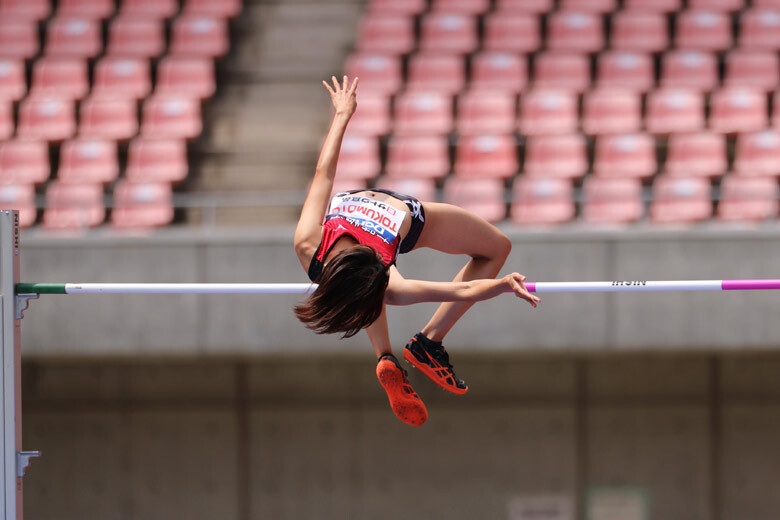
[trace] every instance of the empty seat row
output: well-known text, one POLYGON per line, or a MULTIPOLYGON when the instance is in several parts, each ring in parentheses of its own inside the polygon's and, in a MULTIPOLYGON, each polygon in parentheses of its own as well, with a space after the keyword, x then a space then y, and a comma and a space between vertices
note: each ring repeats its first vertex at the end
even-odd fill
MULTIPOLYGON (((523 53, 536 52, 543 47, 549 50, 594 53, 606 48, 644 52, 660 52, 672 46, 681 49, 708 51, 723 51, 733 46, 731 15, 725 12, 694 8, 677 14, 673 41, 669 34, 667 17, 661 13, 628 10, 617 12, 611 16, 609 41, 607 42, 604 19, 597 13, 564 10, 551 13, 547 21, 547 38, 542 42, 541 19, 533 14, 509 14, 501 11, 490 14, 484 19, 484 36, 480 41, 478 19, 473 15, 454 12, 434 12, 421 16, 419 41, 416 36, 414 17, 369 11, 363 18, 359 27, 357 48, 363 51, 393 54, 406 54, 417 48, 423 51, 468 54, 479 49, 523 53)), ((775 8, 756 8, 743 12, 739 18, 739 32, 736 42, 740 48, 780 51, 780 35, 777 30, 780 9, 779 5, 775 8)))
MULTIPOLYGON (((173 220, 172 191, 168 183, 136 182, 123 180, 117 183, 113 193, 113 208, 111 212, 111 226, 119 228, 149 228, 167 225, 173 220)), ((46 206, 43 212, 43 226, 52 229, 82 229, 98 226, 106 220, 106 210, 102 186, 98 184, 82 184, 62 183, 54 181, 48 185, 45 195, 46 206)), ((6 209, 14 209, 20 211, 20 227, 25 228, 34 225, 37 219, 37 212, 34 186, 23 185, 0 185, 0 204, 6 209)))
MULTIPOLYGON (((590 224, 622 224, 634 222, 646 217, 652 222, 666 224, 688 224, 707 220, 713 216, 713 188, 706 179, 662 176, 655 179, 650 193, 651 199, 649 206, 645 203, 642 184, 637 179, 608 179, 590 176, 586 178, 582 186, 579 206, 582 220, 590 224)), ((560 224, 572 221, 577 215, 575 188, 570 180, 521 177, 514 182, 509 195, 503 182, 496 179, 448 179, 442 190, 442 200, 472 211, 493 223, 509 218, 515 223, 526 226, 560 224)), ((776 218, 779 212, 778 197, 778 184, 776 179, 727 176, 720 183, 716 217, 725 221, 758 221, 776 218)), ((376 187, 402 191, 426 200, 435 200, 436 189, 432 180, 407 180, 384 177, 377 180, 376 187)), ((344 183, 343 179, 337 189, 354 189, 366 187, 366 183, 356 180, 344 183)))
MULTIPOLYGON (((408 89, 456 93, 465 89, 519 93, 531 87, 552 88, 581 93, 592 87, 616 87, 645 93, 655 87, 655 73, 652 57, 646 54, 625 52, 610 52, 599 55, 596 60, 596 77, 592 81, 590 57, 570 53, 548 52, 536 56, 533 63, 533 79, 529 75, 529 65, 526 56, 501 52, 486 52, 475 55, 470 61, 470 76, 466 76, 467 62, 459 56, 419 53, 412 56, 409 62, 407 80, 403 79, 401 59, 374 53, 357 53, 348 58, 345 68, 347 75, 360 77, 365 91, 388 94, 394 94, 404 87, 408 89)), ((721 85, 717 55, 711 53, 696 51, 670 51, 662 56, 659 85, 663 87, 686 88, 702 92, 712 91, 721 85)), ((767 91, 774 90, 780 81, 780 59, 776 52, 734 50, 725 55, 725 75, 721 83, 725 86, 742 86, 767 91)))
MULTIPOLYGON (((453 97, 446 94, 419 92, 407 92, 396 97, 392 111, 390 100, 385 96, 364 94, 349 131, 353 135, 384 135, 392 132, 397 135, 442 135, 456 131, 461 134, 508 133, 517 130, 523 135, 565 134, 583 130, 586 134, 601 135, 640 131, 642 127, 657 135, 699 131, 707 127, 722 134, 757 131, 770 125, 768 97, 760 91, 742 88, 725 88, 714 92, 708 99, 697 92, 685 89, 660 89, 649 94, 646 99, 646 112, 643 117, 641 96, 626 90, 604 88, 589 92, 584 96, 582 115, 580 119, 578 98, 575 94, 549 89, 534 89, 521 96, 518 107, 517 99, 511 94, 471 91, 459 96, 453 111, 453 97), (708 103, 709 118, 705 117, 708 103)), ((774 114, 770 122, 780 127, 780 91, 774 95, 774 114)))
MULTIPOLYGON (((179 0, 121 0, 117 11, 120 16, 124 15, 147 18, 168 19, 175 15, 179 10, 179 0)), ((106 19, 113 15, 116 7, 114 0, 59 0, 57 4, 56 15, 94 19, 106 19)), ((33 21, 43 20, 52 14, 52 2, 48 0, 0 0, 0 18, 13 17, 33 21)), ((185 0, 181 14, 230 18, 235 16, 241 11, 241 0, 185 0)))
MULTIPOLYGON (((222 19, 195 15, 181 15, 173 21, 169 54, 180 56, 218 57, 226 54, 229 44, 227 21, 222 19)), ((113 20, 109 27, 106 54, 110 56, 140 58, 154 58, 160 56, 166 49, 164 22, 158 20, 124 16, 113 20)), ((103 52, 102 28, 99 21, 84 18, 56 17, 47 24, 45 42, 43 50, 44 55, 86 58, 95 58, 103 52)), ((40 47, 37 24, 15 18, 0 16, 0 57, 30 59, 37 55, 40 47)))
MULTIPOLYGON (((65 183, 83 183, 106 184, 116 181, 119 175, 118 145, 113 141, 97 138, 80 138, 64 142, 60 148, 57 179, 65 183)), ((184 180, 187 174, 187 150, 185 141, 141 138, 130 141, 125 178, 135 182, 159 182, 176 183, 184 180)), ((49 180, 51 173, 48 147, 45 142, 32 140, 14 139, 0 143, 0 184, 19 184, 40 185, 49 180)))
MULTIPOLYGON (((723 135, 707 132, 674 135, 668 139, 665 161, 659 164, 656 139, 647 134, 624 134, 600 137, 595 141, 593 165, 589 163, 586 139, 578 134, 529 137, 521 150, 513 135, 462 136, 458 140, 451 168, 448 138, 438 136, 410 137, 395 136, 388 141, 386 167, 381 166, 378 139, 369 137, 349 136, 344 139, 337 171, 339 178, 368 181, 383 172, 391 179, 442 179, 452 171, 456 177, 472 177, 505 179, 515 176, 520 170, 526 177, 578 179, 591 170, 598 177, 614 177, 648 179, 660 171, 675 177, 719 177, 729 170, 726 139, 723 135)), ((769 130, 739 135, 736 142, 736 151, 732 168, 736 175, 780 177, 780 131, 769 130)))
MULTIPOLYGON (((44 57, 37 60, 33 67, 32 84, 29 90, 31 95, 50 96, 74 100, 83 99, 92 88, 93 94, 103 97, 138 99, 146 97, 152 90, 149 61, 144 59, 106 57, 99 60, 95 66, 94 81, 90 84, 87 61, 77 58, 44 57)), ((216 86, 213 60, 206 58, 166 56, 157 65, 156 93, 181 95, 201 99, 209 98, 214 94, 216 86)), ((28 90, 26 82, 24 64, 21 60, 0 58, 0 101, 18 101, 24 97, 28 90)))

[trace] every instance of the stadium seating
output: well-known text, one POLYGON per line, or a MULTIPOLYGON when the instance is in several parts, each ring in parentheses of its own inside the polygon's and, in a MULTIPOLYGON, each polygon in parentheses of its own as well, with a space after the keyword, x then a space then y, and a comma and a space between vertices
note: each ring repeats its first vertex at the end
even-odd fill
POLYGON ((576 210, 573 198, 573 187, 571 181, 566 179, 532 178, 525 176, 520 176, 513 185, 512 194, 512 204, 510 208, 510 217, 514 223, 525 226, 561 224, 570 220, 574 217, 576 210))
POLYGON ((633 51, 642 53, 659 52, 668 47, 669 41, 666 18, 660 13, 635 10, 626 10, 615 14, 612 21, 612 27, 611 48, 626 51, 633 51))
POLYGON ((164 26, 161 20, 150 18, 139 18, 129 15, 120 15, 111 22, 108 39, 107 55, 114 57, 151 59, 160 56, 164 50, 165 46, 164 26))
POLYGON ((229 42, 227 20, 197 15, 181 15, 174 20, 171 33, 170 54, 177 56, 184 56, 218 58, 228 52, 229 42))
POLYGON ((597 59, 597 87, 612 87, 629 89, 641 92, 647 92, 654 86, 654 76, 652 58, 649 54, 626 51, 608 51, 599 55, 597 59))
POLYGON ((51 56, 63 56, 79 58, 94 58, 103 50, 102 31, 99 20, 84 18, 78 18, 58 16, 48 23, 46 42, 44 53, 51 56))
POLYGON ((17 136, 55 142, 62 141, 73 136, 76 130, 75 107, 73 102, 62 98, 28 96, 21 102, 19 112, 19 123, 17 131, 17 136))
POLYGON ((402 194, 406 194, 414 197, 422 201, 432 201, 436 200, 436 188, 433 180, 429 179, 405 179, 391 178, 384 176, 377 180, 376 187, 394 191, 402 194))
POLYGON ((470 15, 479 15, 485 12, 490 6, 490 0, 432 0, 432 11, 437 12, 441 11, 442 12, 463 14, 470 15))
POLYGON ((516 107, 516 99, 512 94, 477 90, 468 92, 460 96, 458 100, 457 122, 456 127, 459 134, 464 135, 473 135, 488 134, 493 132, 501 134, 508 134, 514 131, 516 117, 515 113, 516 107))
POLYGON ((513 53, 530 53, 538 50, 541 44, 540 25, 539 20, 533 15, 521 13, 506 13, 498 11, 487 16, 484 21, 485 33, 482 44, 484 49, 488 51, 499 51, 513 53))
POLYGON ((583 104, 582 128, 586 134, 595 135, 621 133, 630 133, 639 131, 642 125, 641 97, 637 94, 628 90, 612 88, 601 88, 585 93, 583 104))
POLYGON ((705 127, 705 109, 703 96, 694 91, 683 89, 661 88, 650 93, 647 98, 646 129, 652 133, 663 134, 697 131, 705 127))
POLYGON ((578 134, 533 136, 527 139, 524 169, 525 175, 531 177, 558 178, 573 179, 582 177, 588 169, 588 164, 584 137, 578 134))
POLYGON ((780 133, 776 130, 762 130, 762 131, 739 134, 737 138, 734 165, 734 172, 741 176, 780 176, 780 133))
POLYGON ((58 181, 51 181, 46 190, 46 206, 43 216, 43 225, 48 228, 57 229, 77 229, 94 227, 99 225, 104 221, 106 212, 103 200, 103 190, 99 184, 69 184, 58 181))
POLYGON ((31 96, 46 97, 58 97, 69 100, 81 100, 89 90, 89 81, 87 64, 86 60, 77 58, 56 58, 47 56, 37 60, 34 65, 30 92, 31 96))
POLYGON ((748 178, 730 175, 724 178, 720 186, 720 197, 718 205, 717 216, 719 220, 730 221, 758 221, 778 217, 778 185, 776 179, 765 177, 752 177, 748 178))
POLYGON ((737 49, 726 54, 726 72, 723 84, 728 87, 745 87, 768 92, 774 90, 780 83, 780 59, 775 52, 758 50, 754 51, 737 49))
POLYGON ((145 137, 163 139, 193 139, 201 133, 202 123, 199 103, 193 99, 176 95, 166 95, 154 94, 144 101, 140 132, 145 137))
POLYGON ((374 178, 381 170, 381 166, 379 154, 379 144, 377 139, 373 137, 357 136, 352 135, 344 137, 337 167, 337 177, 345 179, 361 179, 366 180, 374 178))
POLYGON ((433 12, 424 16, 421 23, 421 32, 420 47, 422 51, 466 54, 475 51, 479 42, 478 38, 476 18, 462 14, 433 12))
POLYGON ((27 91, 27 87, 24 64, 22 60, 12 59, 0 59, 0 103, 18 101, 23 98, 27 91))
POLYGON ((202 100, 212 97, 216 90, 216 81, 213 61, 206 58, 169 56, 160 60, 157 71, 157 79, 155 93, 163 95, 179 95, 202 100))
POLYGON ((0 101, 0 140, 7 139, 13 135, 14 131, 14 122, 12 106, 11 102, 0 101))
POLYGON ((184 0, 184 5, 182 13, 186 15, 194 15, 218 18, 232 18, 238 15, 241 11, 242 6, 241 4, 242 0, 184 0))
POLYGON ((649 134, 625 134, 604 136, 597 138, 595 146, 595 155, 593 167, 594 174, 601 177, 650 178, 656 171, 657 165, 654 139, 649 134))
POLYGON ((399 135, 442 135, 447 134, 453 129, 452 97, 443 93, 417 92, 411 91, 398 96, 395 105, 395 121, 394 132, 399 135))
POLYGON ((718 84, 718 61, 715 53, 691 50, 673 50, 664 54, 662 58, 660 86, 666 88, 675 88, 695 90, 701 92, 708 92, 716 88, 718 84))
POLYGON ((694 133, 690 133, 670 136, 668 143, 668 151, 665 166, 665 172, 672 176, 713 177, 719 176, 726 172, 727 166, 726 139, 721 135, 705 131, 694 133))
POLYGON ((87 138, 121 140, 127 140, 133 137, 138 131, 138 122, 136 114, 136 102, 130 98, 114 98, 97 96, 93 95, 82 102, 80 107, 79 136, 87 138))
POLYGON ((738 87, 725 87, 713 93, 710 100, 710 127, 715 131, 723 133, 751 132, 760 130, 768 126, 768 101, 763 92, 753 89, 738 87))
POLYGON ((23 185, 33 185, 45 183, 50 178, 50 169, 47 144, 42 141, 22 139, 16 139, 0 142, 0 184, 23 185))
POLYGON ((443 177, 450 171, 448 145, 446 137, 440 136, 405 137, 395 136, 388 143, 388 157, 386 171, 388 177, 395 179, 438 179, 443 177))
POLYGON ((396 15, 418 15, 424 11, 427 7, 427 0, 370 0, 368 3, 368 8, 371 13, 378 13, 396 15))
POLYGON ((113 0, 60 0, 58 4, 57 15, 61 16, 79 18, 88 18, 92 19, 103 20, 109 17, 113 14, 115 6, 113 0))
POLYGON ((6 58, 28 59, 32 58, 38 53, 40 45, 37 32, 37 27, 34 22, 0 14, 0 56, 6 58))
POLYGON ((644 215, 644 203, 642 199, 642 187, 639 179, 591 177, 585 179, 583 186, 583 218, 585 222, 599 224, 623 224, 639 220, 644 215))
POLYGON ((409 74, 406 86, 409 90, 414 90, 432 92, 438 92, 453 95, 462 90, 465 84, 465 61, 459 56, 451 54, 423 53, 418 53, 411 58, 409 64, 409 74))
POLYGON ((411 51, 416 45, 416 40, 414 32, 414 20, 407 16, 389 16, 380 13, 366 16, 362 19, 359 29, 357 49, 363 52, 372 52, 395 55, 405 54, 411 51))
POLYGON ((115 181, 119 174, 119 168, 116 143, 110 141, 86 139, 76 139, 63 142, 61 147, 59 167, 57 175, 58 180, 64 183, 105 184, 115 181))
POLYGON ((471 63, 471 80, 468 87, 472 90, 482 90, 490 92, 507 92, 516 94, 524 90, 528 84, 527 59, 523 56, 507 52, 485 52, 473 56, 471 63))
POLYGON ((178 11, 178 0, 122 0, 119 12, 120 17, 132 17, 146 19, 167 19, 172 17, 178 11))
POLYGON ((472 178, 467 179, 454 177, 446 182, 444 188, 444 201, 461 207, 478 215, 490 222, 497 222, 503 220, 506 215, 506 203, 504 199, 505 186, 500 180, 483 178, 476 179, 472 178))
POLYGON ((518 162, 516 152, 516 145, 515 136, 511 135, 495 135, 461 136, 457 144, 454 168, 455 176, 462 177, 496 178, 505 179, 517 174, 518 169, 518 162))
POLYGON ((740 17, 739 44, 740 48, 749 49, 765 50, 776 52, 780 50, 780 6, 774 6, 774 8, 762 8, 757 6, 744 12, 740 17))
POLYGON ((347 131, 348 135, 355 135, 376 136, 385 135, 389 133, 391 129, 392 119, 390 109, 390 102, 388 96, 380 93, 367 92, 369 93, 361 93, 360 102, 360 108, 356 111, 351 120, 347 131))
POLYGON ((537 54, 534 64, 534 88, 566 90, 581 94, 590 86, 590 66, 588 56, 581 54, 575 53, 551 52, 537 54))
POLYGON ((552 10, 554 2, 554 0, 496 0, 496 4, 495 8, 497 12, 503 13, 522 13, 543 14, 552 10))
POLYGON ((669 13, 679 11, 682 7, 682 0, 624 0, 624 9, 635 11, 645 11, 663 13, 669 13))
POLYGON ((650 217, 653 222, 668 224, 692 224, 710 218, 712 214, 712 207, 710 183, 706 179, 700 178, 683 178, 660 176, 653 182, 653 198, 650 208, 650 217))
POLYGON ((127 179, 134 182, 163 182, 174 183, 179 182, 186 178, 188 168, 187 164, 186 145, 184 141, 178 140, 157 138, 151 139, 140 137, 131 141, 129 147, 127 168, 125 174, 127 179))
POLYGON ((6 185, 0 184, 0 204, 4 209, 19 210, 19 226, 23 229, 31 227, 35 222, 37 218, 37 211, 35 203, 35 189, 33 185, 27 184, 18 184, 6 185))
POLYGON ((358 53, 350 56, 345 65, 345 73, 352 77, 360 77, 361 93, 368 92, 388 95, 396 93, 402 84, 401 60, 395 57, 380 54, 366 53, 358 53))
POLYGON ((678 14, 676 20, 676 47, 683 49, 690 49, 706 51, 723 51, 730 47, 732 42, 730 17, 725 13, 709 10, 688 10, 678 14))
POLYGON ((154 183, 150 182, 130 182, 122 179, 117 185, 114 191, 114 206, 111 213, 111 226, 118 228, 127 228, 138 229, 159 227, 167 225, 173 220, 174 212, 172 205, 172 192, 170 184, 161 182, 154 183))
POLYGON ((136 58, 121 58, 108 56, 99 60, 95 67, 95 77, 92 89, 93 95, 98 96, 138 99, 142 99, 150 93, 152 86, 150 74, 150 66, 147 60, 136 58))
POLYGON ((548 22, 547 48, 551 50, 570 52, 596 52, 604 46, 604 29, 602 19, 598 14, 563 10, 550 15, 548 22))
POLYGON ((36 22, 40 21, 48 17, 51 13, 51 4, 50 0, 3 0, 0 4, 0 19, 8 18, 12 17, 29 21, 36 22))
POLYGON ((518 128, 521 134, 528 135, 567 134, 576 131, 579 125, 577 101, 577 97, 572 93, 548 89, 533 89, 521 96, 518 123, 518 128))
POLYGON ((559 6, 561 10, 580 11, 603 14, 613 11, 617 8, 617 0, 561 0, 559 6))

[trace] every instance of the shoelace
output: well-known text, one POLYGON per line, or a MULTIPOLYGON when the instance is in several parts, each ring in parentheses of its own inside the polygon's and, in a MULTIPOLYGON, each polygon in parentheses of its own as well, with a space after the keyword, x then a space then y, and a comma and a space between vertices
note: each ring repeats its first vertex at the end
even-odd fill
POLYGON ((445 349, 443 347, 439 348, 431 348, 429 351, 436 360, 438 362, 452 371, 453 365, 449 361, 449 356, 445 349))

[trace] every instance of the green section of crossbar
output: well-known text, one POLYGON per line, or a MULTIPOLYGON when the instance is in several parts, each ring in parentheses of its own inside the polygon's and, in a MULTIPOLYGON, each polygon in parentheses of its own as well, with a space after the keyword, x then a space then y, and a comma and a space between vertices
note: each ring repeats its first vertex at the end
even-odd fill
POLYGON ((66 294, 66 284, 62 283, 18 283, 16 286, 16 294, 66 294))

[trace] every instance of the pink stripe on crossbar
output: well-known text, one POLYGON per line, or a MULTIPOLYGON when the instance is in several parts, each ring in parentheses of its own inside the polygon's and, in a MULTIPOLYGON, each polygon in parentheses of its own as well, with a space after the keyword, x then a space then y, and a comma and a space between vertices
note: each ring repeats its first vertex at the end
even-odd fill
POLYGON ((721 286, 723 290, 753 290, 776 289, 780 289, 780 279, 759 279, 755 280, 723 280, 721 286))
POLYGON ((526 282, 525 285, 528 292, 532 293, 536 292, 536 283, 534 282, 526 282))

